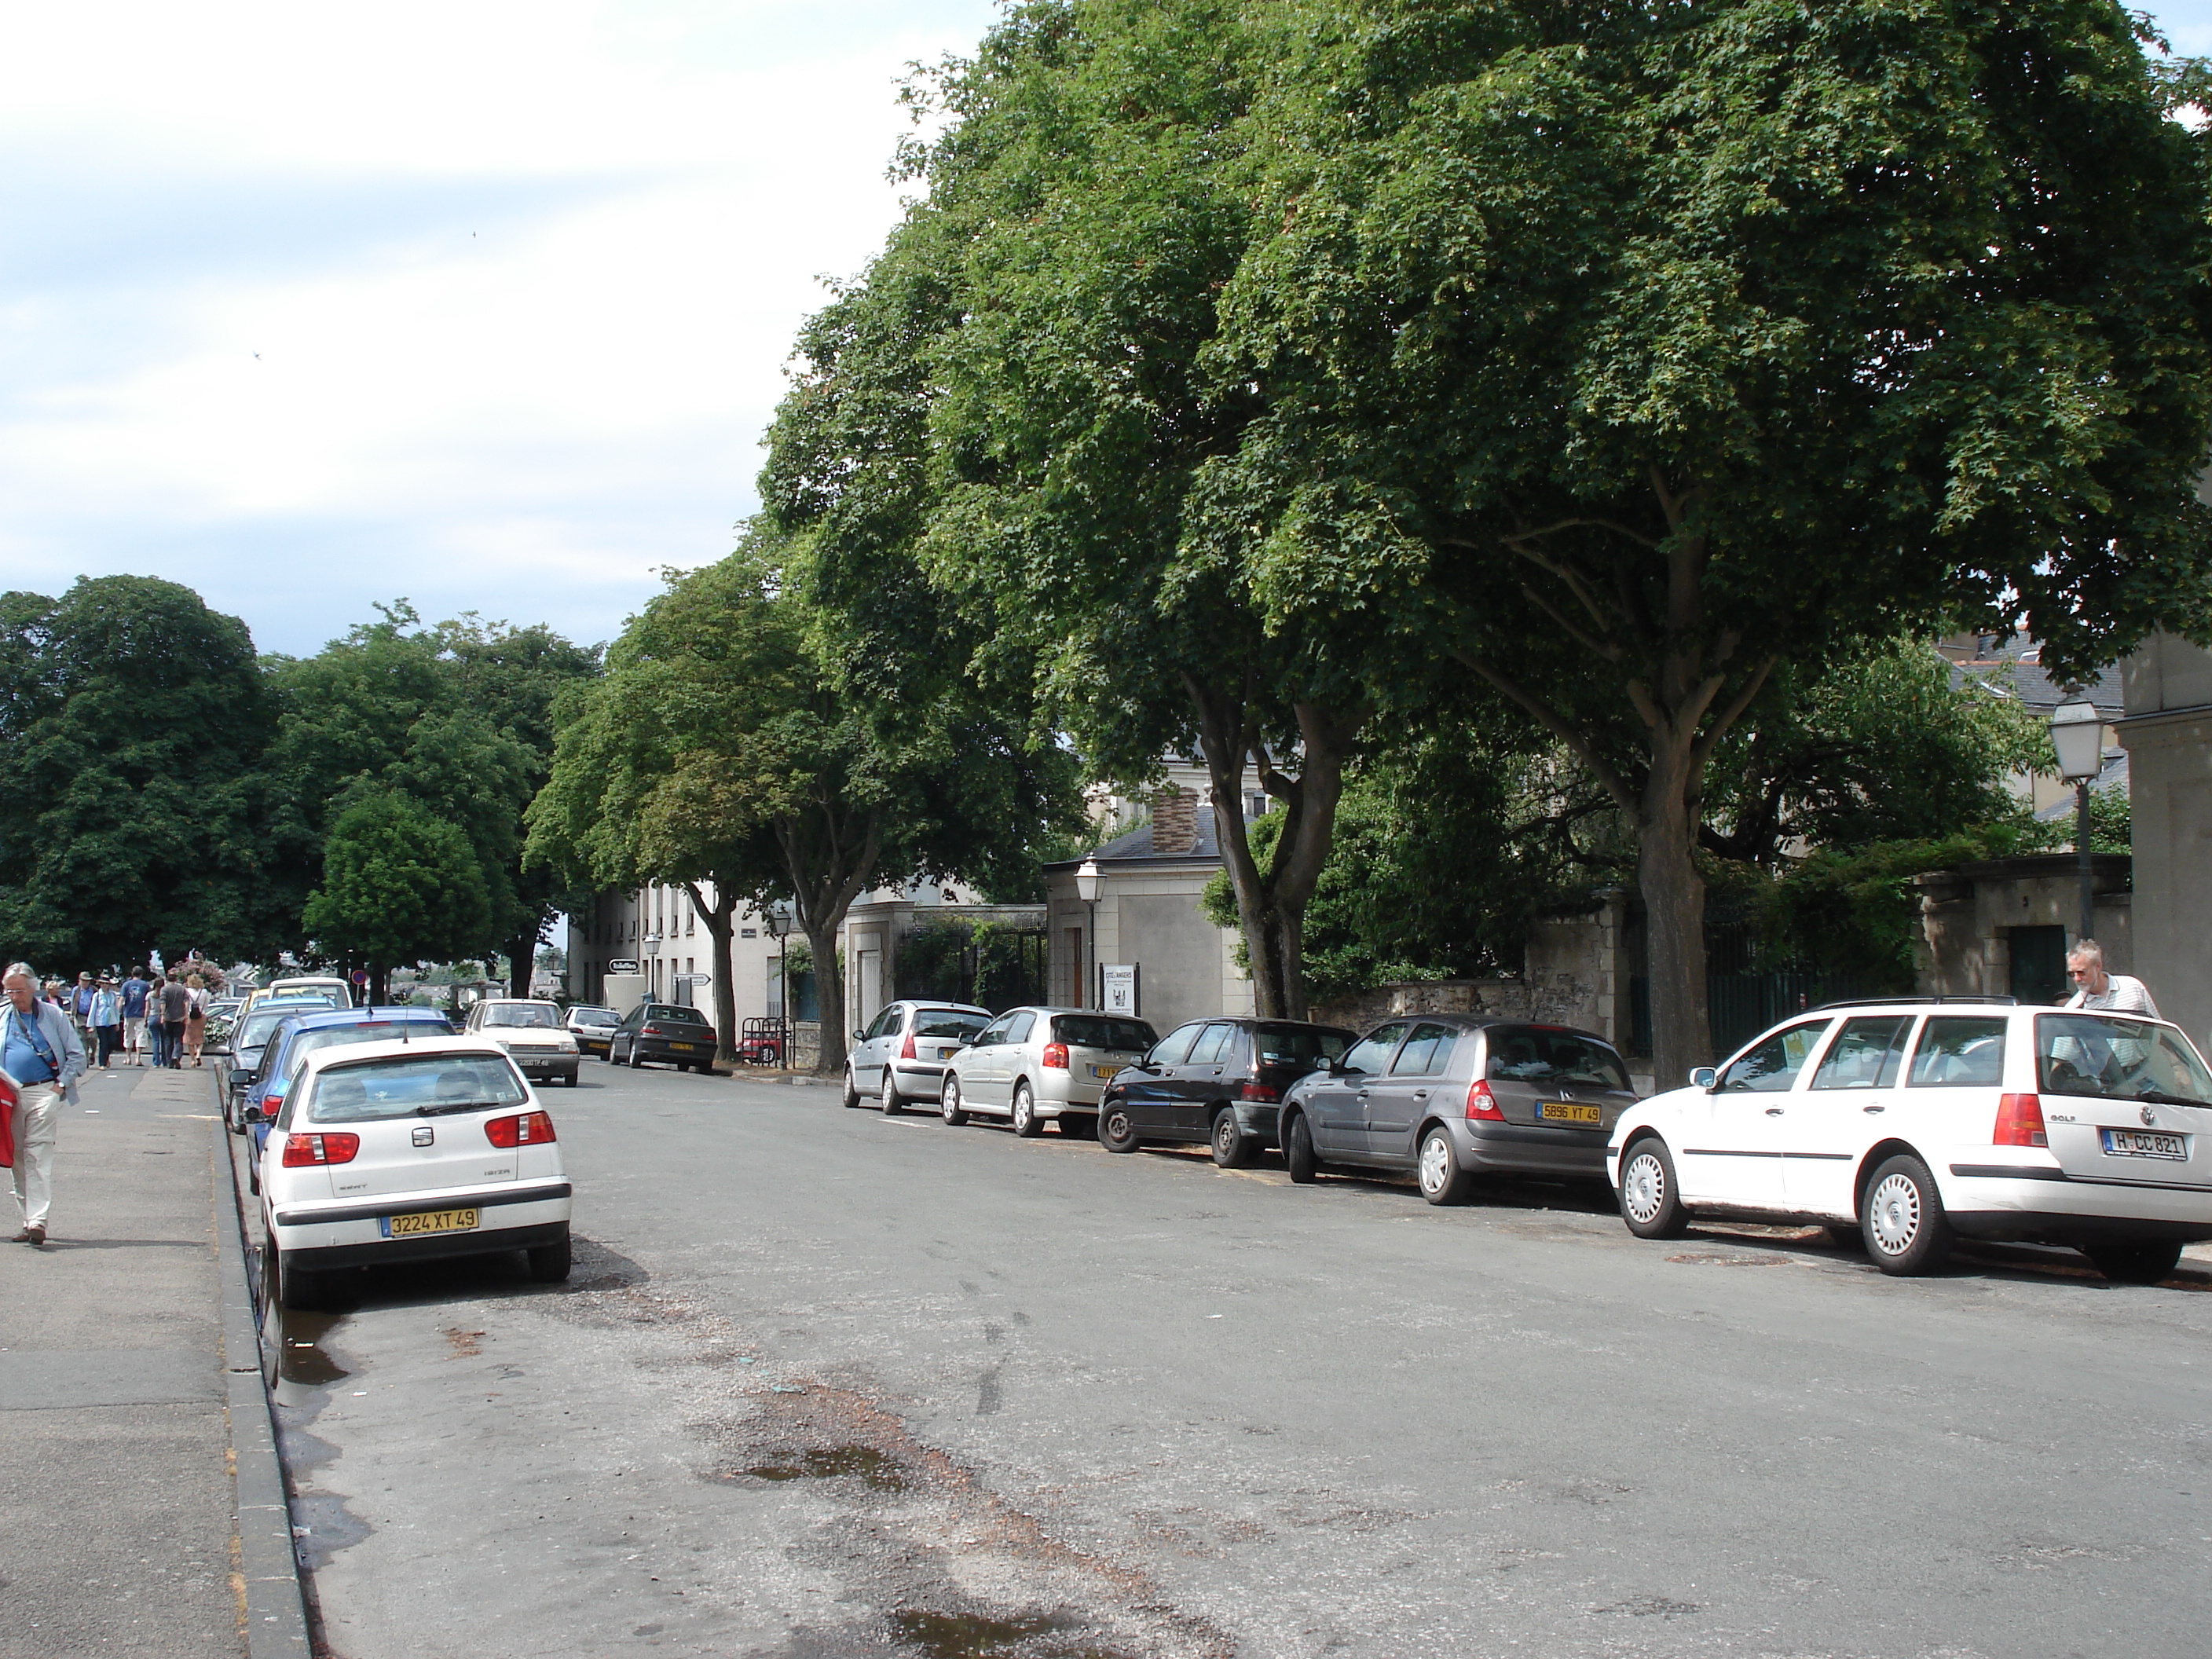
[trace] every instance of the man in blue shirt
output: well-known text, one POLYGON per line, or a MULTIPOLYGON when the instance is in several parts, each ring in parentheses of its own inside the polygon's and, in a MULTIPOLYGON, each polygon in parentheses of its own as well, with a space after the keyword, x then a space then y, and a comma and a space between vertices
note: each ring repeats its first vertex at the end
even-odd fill
POLYGON ((15 1121, 16 1151, 12 1184, 22 1224, 13 1241, 40 1247, 46 1243, 57 1118, 63 1103, 75 1103, 76 1080, 86 1069, 86 1051, 72 1022, 62 1009, 37 998, 37 978, 26 963, 10 964, 4 975, 5 1002, 0 1002, 0 1063, 21 1085, 15 1121))
POLYGON ((131 1065, 143 1065, 140 1047, 145 1030, 146 1012, 149 990, 146 979, 146 969, 142 966, 134 968, 121 988, 125 1049, 131 1065))

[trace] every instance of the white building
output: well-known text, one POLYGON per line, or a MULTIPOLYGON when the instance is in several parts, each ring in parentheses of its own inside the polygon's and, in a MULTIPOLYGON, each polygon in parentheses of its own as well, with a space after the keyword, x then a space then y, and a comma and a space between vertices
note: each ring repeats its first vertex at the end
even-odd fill
MULTIPOLYGON (((588 911, 569 917, 568 987, 572 999, 590 1004, 599 1001, 607 974, 635 972, 646 978, 650 999, 696 1006, 711 1015, 717 1004, 712 982, 713 939, 684 885, 649 883, 636 890, 599 894, 588 911)), ((735 919, 732 945, 733 1010, 737 1020, 776 1014, 782 946, 762 916, 742 909, 735 919)), ((711 905, 717 896, 711 883, 701 883, 702 894, 711 905)))

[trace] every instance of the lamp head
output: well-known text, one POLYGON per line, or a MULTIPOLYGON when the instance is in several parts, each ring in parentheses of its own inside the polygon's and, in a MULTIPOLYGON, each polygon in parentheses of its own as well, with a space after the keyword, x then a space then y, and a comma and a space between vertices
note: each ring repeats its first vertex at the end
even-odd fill
POLYGON ((2061 704, 2051 716, 2050 729, 2061 775, 2070 782, 2096 778, 2103 769, 2103 720, 2094 703, 2083 699, 2061 704))
POLYGON ((1077 870, 1075 879, 1079 899, 1087 904, 1095 902, 1098 897, 1101 885, 1101 872, 1094 858, 1087 857, 1077 870))

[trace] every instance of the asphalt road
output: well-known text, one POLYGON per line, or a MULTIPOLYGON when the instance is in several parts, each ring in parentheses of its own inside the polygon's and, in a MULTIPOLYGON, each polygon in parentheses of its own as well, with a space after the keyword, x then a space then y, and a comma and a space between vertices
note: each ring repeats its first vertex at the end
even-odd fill
POLYGON ((1809 1232, 1709 1228, 1674 1244, 1634 1241, 1595 1193, 1523 1183, 1459 1211, 1431 1211, 1409 1186, 1349 1179, 1293 1189, 1276 1166, 1218 1173, 1200 1150, 1111 1157, 1095 1144, 840 1109, 835 1091, 586 1066, 583 1089, 550 1093, 577 1195, 578 1273, 557 1291, 528 1285, 518 1260, 374 1275, 350 1316, 288 1322, 281 1410, 325 1639, 340 1659, 606 1655, 951 1656, 1943 1656, 2202 1655, 2212 1625, 2212 1295, 2203 1259, 2160 1289, 2112 1287, 2063 1253, 1988 1252, 1932 1280, 1893 1281, 1809 1232))

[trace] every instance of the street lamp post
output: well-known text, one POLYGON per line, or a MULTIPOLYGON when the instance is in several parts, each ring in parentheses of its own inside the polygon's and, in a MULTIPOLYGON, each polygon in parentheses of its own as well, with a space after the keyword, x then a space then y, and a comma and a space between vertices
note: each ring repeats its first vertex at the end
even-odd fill
POLYGON ((2080 916, 2078 939, 2092 938, 2094 931, 2089 785, 2103 769, 2103 719, 2093 702, 2081 699, 2060 705, 2051 716, 2050 729, 2062 776, 2075 785, 2076 793, 2080 916))
POLYGON ((795 922, 794 908, 787 900, 771 904, 763 917, 770 937, 777 943, 779 975, 778 1014, 781 1035, 777 1045, 777 1066, 789 1068, 793 1025, 788 1000, 787 939, 795 922))
POLYGON ((1095 858, 1086 857, 1075 873, 1079 897, 1087 907, 1087 925, 1085 932, 1087 963, 1077 965, 1085 969, 1085 980, 1083 995, 1078 1005, 1091 1007, 1097 962, 1096 927, 1096 907, 1101 887, 1101 872, 1095 858))

